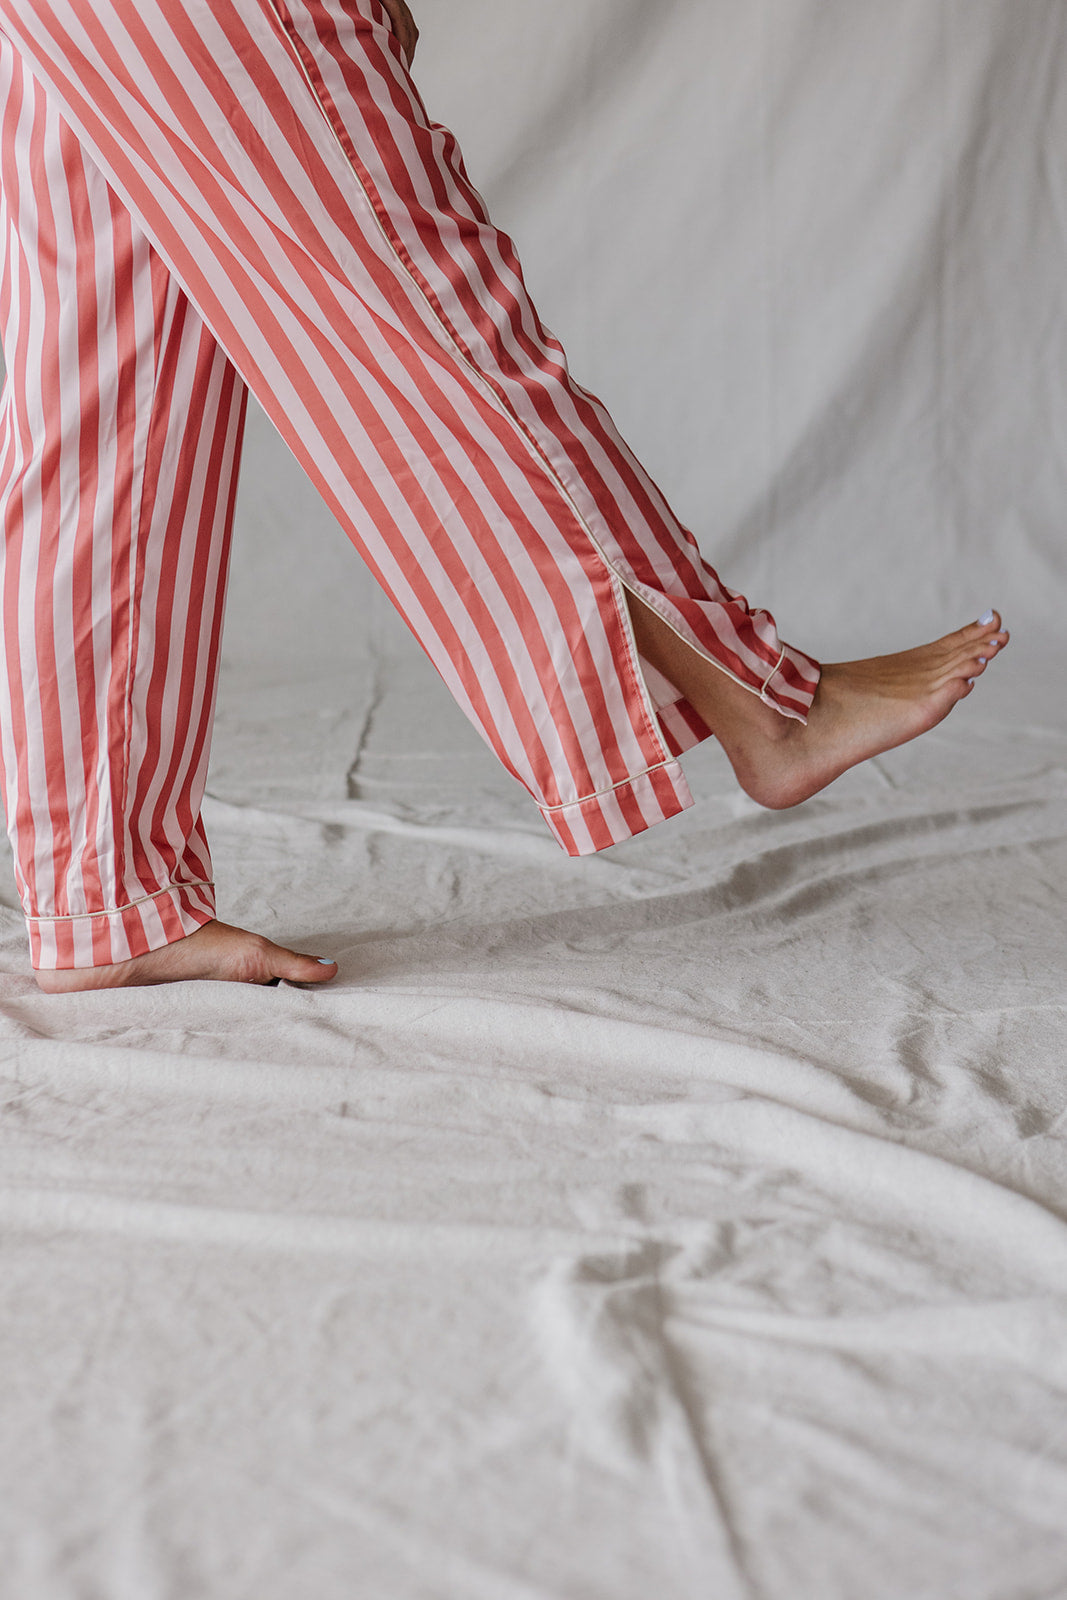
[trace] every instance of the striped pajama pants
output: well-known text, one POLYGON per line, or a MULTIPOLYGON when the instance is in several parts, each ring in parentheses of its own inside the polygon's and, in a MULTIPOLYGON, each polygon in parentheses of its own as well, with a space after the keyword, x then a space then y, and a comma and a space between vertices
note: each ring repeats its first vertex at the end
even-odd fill
POLYGON ((247 392, 256 396, 400 611, 464 711, 534 799, 565 851, 578 856, 624 840, 691 803, 677 755, 710 732, 686 701, 637 656, 625 595, 639 596, 697 651, 786 716, 805 717, 819 676, 815 663, 779 641, 772 618, 722 586, 591 395, 578 387, 527 297, 511 242, 492 227, 449 133, 428 121, 379 0, 0 0, 3 342, 7 372, 0 450, 3 792, 35 967, 112 963, 184 936, 214 916, 211 862, 199 812, 206 778, 227 567, 247 392))

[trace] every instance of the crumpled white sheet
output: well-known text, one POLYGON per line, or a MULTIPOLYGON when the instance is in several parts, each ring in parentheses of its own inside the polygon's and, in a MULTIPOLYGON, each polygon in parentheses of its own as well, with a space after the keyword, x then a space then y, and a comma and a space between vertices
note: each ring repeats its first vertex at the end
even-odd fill
MULTIPOLYGON (((231 681, 221 717, 209 823, 228 880, 221 911, 340 960, 342 978, 326 993, 201 986, 46 1000, 20 975, 4 979, 0 1348, 5 1380, 1 1523, 11 1597, 300 1596, 772 1596, 788 1600, 1011 1600, 1067 1593, 1067 1228, 1063 1218, 1065 731, 1010 726, 967 706, 944 731, 855 775, 794 814, 766 815, 738 798, 714 749, 688 761, 704 799, 685 819, 605 856, 570 864, 414 661, 389 673, 348 799, 339 755, 354 731, 336 682, 253 690, 231 681)), ((5 912, 4 967, 19 968, 21 931, 5 912)))
MULTIPOLYGON (((1064 594, 1062 555, 1043 539, 1062 462, 1043 455, 1062 403, 1015 462, 1014 406, 1029 406, 1005 361, 975 429, 1000 450, 982 469, 1005 502, 1017 490, 1017 641, 975 697, 929 737, 855 772, 794 813, 764 814, 739 795, 714 745, 685 759, 700 804, 677 821, 601 856, 571 863, 470 730, 254 418, 208 812, 223 916, 340 961, 341 978, 324 993, 205 985, 46 999, 31 984, 13 890, 0 906, 0 1372, 2 1600, 755 1600, 1058 1600, 1067 1595, 1067 1275, 1064 890, 1067 879, 1067 741, 1059 662, 1040 625, 1064 594)), ((693 85, 667 78, 692 33, 744 53, 756 25, 795 47, 771 120, 815 163, 834 85, 878 73, 915 111, 857 136, 858 159, 904 160, 914 122, 934 117, 946 62, 954 84, 981 57, 987 85, 970 148, 996 137, 1024 163, 1030 126, 1000 127, 997 106, 1062 28, 1058 4, 829 5, 809 0, 618 6, 573 18, 574 56, 588 64, 615 16, 588 119, 617 140, 652 105, 696 116, 693 85)), ((813 538, 792 607, 835 645, 865 627, 909 643, 926 608, 997 600, 951 567, 955 524, 893 525, 899 548, 881 541, 887 475, 860 451, 813 538), (925 538, 934 576, 909 609, 899 595, 925 538), (827 595, 863 581, 868 614, 831 615, 827 595)), ((458 40, 503 75, 526 40, 562 51, 563 6, 454 1, 455 33, 440 41, 445 7, 426 1, 425 76, 464 86, 458 40)), ((1003 284, 1010 317, 1055 346, 1036 189, 1004 200, 1034 215, 1034 262, 1003 284)), ((721 50, 700 61, 732 115, 701 94, 715 169, 753 154, 721 50)), ((770 523, 729 522, 754 568, 772 569, 804 518, 785 492, 770 523)), ((913 462, 915 504, 949 493, 937 472, 956 460, 953 494, 973 495, 971 440, 913 462)), ((652 438, 669 407, 635 385, 621 390, 652 438)), ((1005 524, 967 528, 984 582, 1005 524)), ((729 342, 721 308, 703 307, 702 336, 729 342)), ((870 391, 896 379, 853 352, 870 391)), ((532 66, 519 124, 548 88, 532 66)), ((529 164, 500 193, 520 212, 529 164)), ((812 196, 812 236, 834 208, 821 190, 812 196)), ((717 453, 704 443, 707 491, 719 485, 717 453)), ((657 352, 678 382, 685 350, 657 352)), ((749 277, 750 324, 768 302, 749 277)))

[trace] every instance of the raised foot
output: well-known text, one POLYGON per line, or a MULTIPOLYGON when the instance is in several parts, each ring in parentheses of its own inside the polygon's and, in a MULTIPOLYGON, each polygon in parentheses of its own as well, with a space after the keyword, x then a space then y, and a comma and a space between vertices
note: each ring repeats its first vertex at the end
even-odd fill
POLYGON ((321 984, 336 976, 337 966, 280 946, 260 936, 213 920, 184 938, 136 958, 113 965, 55 971, 41 971, 34 974, 39 987, 50 994, 109 988, 149 985, 198 979, 268 985, 281 981, 304 984, 321 984))
POLYGON ((1010 639, 995 611, 987 617, 930 644, 893 655, 825 666, 806 725, 787 719, 749 694, 747 707, 732 698, 729 712, 714 726, 742 786, 751 797, 774 810, 793 806, 818 792, 852 766, 921 735, 940 723, 959 701, 969 696, 977 679, 1010 639))

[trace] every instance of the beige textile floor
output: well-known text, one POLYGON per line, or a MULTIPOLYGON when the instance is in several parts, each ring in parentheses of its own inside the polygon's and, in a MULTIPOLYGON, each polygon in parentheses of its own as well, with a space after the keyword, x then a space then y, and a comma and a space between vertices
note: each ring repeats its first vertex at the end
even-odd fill
POLYGON ((340 960, 341 978, 327 993, 203 986, 49 999, 34 991, 10 892, 2 926, 0 1220, 4 1243, 0 1503, 4 1600, 503 1600, 728 1600, 1040 1600, 1067 1595, 1067 1179, 1063 905, 1067 862, 1067 729, 1019 714, 1017 671, 923 742, 868 767, 794 813, 770 815, 740 797, 713 745, 687 760, 700 804, 679 821, 595 859, 568 863, 398 632, 378 625, 363 665, 273 682, 233 668, 224 688, 207 812, 228 916, 340 960))

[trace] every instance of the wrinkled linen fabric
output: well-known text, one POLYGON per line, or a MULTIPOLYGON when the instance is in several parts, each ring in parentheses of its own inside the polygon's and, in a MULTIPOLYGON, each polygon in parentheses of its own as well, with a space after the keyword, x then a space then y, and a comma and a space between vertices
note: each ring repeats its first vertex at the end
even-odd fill
POLYGON ((1001 603, 1015 639, 971 700, 926 739, 865 766, 793 813, 765 814, 742 798, 713 744, 684 758, 697 805, 682 817, 602 856, 568 862, 434 679, 259 415, 250 418, 215 749, 206 804, 224 916, 340 962, 341 978, 325 992, 204 985, 47 999, 32 985, 13 883, 2 894, 0 1202, 4 1247, 0 1593, 21 1599, 501 1599, 1037 1600, 1067 1595, 1067 1265, 1064 885, 1067 880, 1067 748, 1058 617, 1064 606, 1064 17, 1058 2, 588 4, 423 0, 420 80, 433 113, 459 128, 474 178, 519 244, 547 318, 698 532, 707 555, 769 601, 790 637, 827 659, 911 641, 1001 603))

